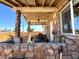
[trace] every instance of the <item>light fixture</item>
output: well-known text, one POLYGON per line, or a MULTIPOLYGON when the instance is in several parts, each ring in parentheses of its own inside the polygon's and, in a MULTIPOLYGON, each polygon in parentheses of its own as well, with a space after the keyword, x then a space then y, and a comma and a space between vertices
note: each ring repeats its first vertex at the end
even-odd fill
POLYGON ((40 21, 39 17, 38 19, 37 19, 39 23, 40 21))

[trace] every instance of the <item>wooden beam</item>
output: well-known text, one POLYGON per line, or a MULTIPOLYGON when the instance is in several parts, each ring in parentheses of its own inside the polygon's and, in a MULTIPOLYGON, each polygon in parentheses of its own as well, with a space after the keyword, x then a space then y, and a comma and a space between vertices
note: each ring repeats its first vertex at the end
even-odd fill
POLYGON ((51 7, 55 0, 52 0, 50 4, 49 3, 49 7, 51 7))
POLYGON ((0 0, 0 3, 4 4, 11 7, 15 7, 16 6, 10 3, 5 0, 0 0))
POLYGON ((35 6, 37 6, 36 1, 37 0, 34 0, 35 4, 35 6))
POLYGON ((23 6, 25 6, 25 4, 24 4, 19 0, 17 0, 15 1, 23 6))
POLYGON ((23 6, 21 4, 14 0, 12 0, 14 3, 20 6, 23 6))
POLYGON ((9 3, 14 5, 15 6, 20 6, 14 2, 12 1, 14 0, 4 0, 8 2, 9 2, 9 3))
POLYGON ((43 0, 43 2, 42 6, 44 6, 46 0, 43 0))
POLYGON ((29 5, 27 1, 25 0, 26 6, 30 7, 29 6, 29 5))
POLYGON ((31 25, 47 25, 47 22, 38 22, 40 23, 36 22, 31 22, 31 25))
POLYGON ((57 12, 57 8, 55 7, 13 7, 13 9, 14 11, 19 10, 22 12, 57 12))
POLYGON ((15 36, 18 37, 20 37, 20 29, 21 17, 20 19, 21 15, 21 13, 18 9, 16 12, 17 17, 16 18, 15 32, 15 36))
POLYGON ((61 0, 61 2, 56 5, 58 6, 56 6, 59 12, 69 1, 70 0, 61 0))

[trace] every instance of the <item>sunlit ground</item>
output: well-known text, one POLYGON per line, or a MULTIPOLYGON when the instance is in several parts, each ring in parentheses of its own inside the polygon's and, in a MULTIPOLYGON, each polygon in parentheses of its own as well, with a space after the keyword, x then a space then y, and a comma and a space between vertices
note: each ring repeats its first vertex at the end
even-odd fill
MULTIPOLYGON (((0 42, 7 41, 10 37, 10 35, 15 36, 15 32, 0 32, 0 42)), ((40 31, 41 32, 31 32, 31 35, 34 36, 38 35, 40 33, 44 33, 40 31)), ((21 32, 21 37, 27 36, 29 34, 26 32, 21 32)))
POLYGON ((13 35, 14 37, 14 32, 0 32, 0 42, 5 41, 9 38, 10 38, 10 35, 13 35))

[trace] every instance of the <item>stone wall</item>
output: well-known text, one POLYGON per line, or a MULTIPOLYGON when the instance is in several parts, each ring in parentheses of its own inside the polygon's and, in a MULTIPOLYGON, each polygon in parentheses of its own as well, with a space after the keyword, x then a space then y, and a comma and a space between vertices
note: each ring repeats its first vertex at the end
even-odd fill
POLYGON ((62 53, 63 59, 78 59, 79 53, 78 54, 79 50, 79 46, 71 40, 72 41, 66 41, 65 45, 63 42, 63 44, 59 43, 58 44, 52 43, 54 44, 50 43, 34 43, 30 44, 24 43, 17 43, 13 44, 5 43, 0 43, 0 59, 13 59, 11 58, 16 59, 24 59, 22 58, 29 59, 60 59, 59 54, 60 56, 59 50, 61 45, 63 48, 62 47, 63 51, 62 53))
POLYGON ((14 56, 14 59, 20 58, 21 59, 21 58, 32 59, 53 59, 51 58, 56 59, 54 58, 59 59, 59 55, 58 50, 59 45, 55 44, 47 43, 37 43, 33 44, 21 43, 12 44, 4 43, 0 43, 0 59, 12 59, 14 56))
POLYGON ((66 40, 66 45, 63 46, 63 59, 79 59, 79 45, 75 42, 77 41, 66 39, 65 42, 66 40))

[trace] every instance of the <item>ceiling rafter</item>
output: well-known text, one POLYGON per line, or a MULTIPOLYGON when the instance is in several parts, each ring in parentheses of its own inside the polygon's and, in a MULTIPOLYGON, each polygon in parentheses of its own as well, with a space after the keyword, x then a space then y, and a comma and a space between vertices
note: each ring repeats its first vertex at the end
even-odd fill
POLYGON ((21 4, 14 0, 12 0, 12 1, 20 6, 23 6, 21 4))
POLYGON ((5 0, 0 0, 0 3, 4 4, 10 7, 14 7, 16 6, 10 3, 5 0))
POLYGON ((34 0, 35 4, 36 7, 37 5, 36 0, 34 0))
POLYGON ((13 0, 4 0, 16 6, 19 6, 17 3, 13 2, 13 0))
POLYGON ((46 0, 43 0, 43 2, 42 6, 44 6, 46 0))
POLYGON ((26 6, 30 7, 29 6, 29 5, 27 1, 28 0, 25 0, 26 6))
POLYGON ((58 5, 57 3, 58 11, 59 11, 70 1, 68 0, 62 0, 58 5))
POLYGON ((25 3, 24 5, 21 1, 20 3, 20 0, 17 0, 15 1, 23 6, 25 6, 25 3))
POLYGON ((52 0, 50 4, 49 3, 49 7, 51 7, 55 0, 52 0))

